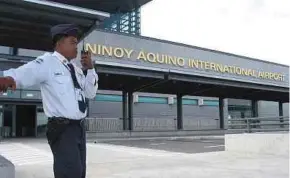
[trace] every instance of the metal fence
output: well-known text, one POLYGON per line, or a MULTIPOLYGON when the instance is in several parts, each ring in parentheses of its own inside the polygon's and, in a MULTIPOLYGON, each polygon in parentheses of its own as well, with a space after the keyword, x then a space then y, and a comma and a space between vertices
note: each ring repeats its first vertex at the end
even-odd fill
POLYGON ((229 119, 228 122, 228 130, 231 131, 240 131, 249 133, 256 132, 260 132, 279 131, 289 131, 289 116, 274 116, 272 117, 263 117, 243 118, 239 118, 229 119))
POLYGON ((11 137, 11 128, 9 127, 0 127, 0 141, 5 138, 7 138, 11 137))
MULTIPOLYGON (((134 117, 133 122, 133 130, 136 131, 176 131, 177 129, 177 119, 173 117, 155 118, 140 118, 134 117)), ((123 131, 123 119, 121 118, 87 118, 86 121, 86 131, 91 132, 110 132, 123 131)), ((183 130, 192 130, 219 129, 219 119, 209 118, 184 118, 183 123, 183 130)))

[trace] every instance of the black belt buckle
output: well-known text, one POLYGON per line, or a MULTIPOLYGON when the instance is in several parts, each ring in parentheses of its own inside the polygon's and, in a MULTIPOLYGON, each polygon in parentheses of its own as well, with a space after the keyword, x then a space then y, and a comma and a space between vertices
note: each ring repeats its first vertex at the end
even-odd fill
POLYGON ((82 118, 80 121, 80 125, 82 125, 84 123, 85 119, 86 118, 82 118))
POLYGON ((83 118, 79 120, 71 119, 60 117, 51 117, 53 118, 49 118, 49 122, 50 122, 58 124, 62 124, 66 125, 73 124, 71 125, 76 124, 82 125, 83 121, 84 123, 85 118, 83 118))
POLYGON ((65 125, 70 124, 70 123, 69 119, 61 117, 51 117, 50 119, 49 117, 49 122, 57 124, 64 124, 65 125))
POLYGON ((73 125, 74 124, 78 125, 82 125, 82 124, 84 120, 85 119, 76 119, 78 120, 74 119, 68 119, 69 123, 73 125))

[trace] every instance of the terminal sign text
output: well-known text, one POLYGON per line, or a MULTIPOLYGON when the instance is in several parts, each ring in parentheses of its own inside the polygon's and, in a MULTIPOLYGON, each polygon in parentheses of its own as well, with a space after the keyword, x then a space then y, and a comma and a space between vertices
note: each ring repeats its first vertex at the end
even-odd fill
POLYGON ((208 70, 223 73, 227 73, 264 79, 280 81, 285 81, 285 75, 278 73, 266 71, 261 71, 252 69, 244 68, 238 66, 232 65, 221 64, 213 62, 197 59, 178 57, 170 55, 155 53, 149 52, 143 51, 145 50, 136 51, 132 49, 128 49, 124 48, 108 46, 96 44, 91 44, 87 43, 85 46, 86 50, 91 51, 92 55, 112 57, 123 59, 125 58, 130 59, 135 59, 139 60, 143 62, 148 62, 154 64, 162 64, 174 66, 178 67, 182 67, 191 68, 199 70, 208 70))

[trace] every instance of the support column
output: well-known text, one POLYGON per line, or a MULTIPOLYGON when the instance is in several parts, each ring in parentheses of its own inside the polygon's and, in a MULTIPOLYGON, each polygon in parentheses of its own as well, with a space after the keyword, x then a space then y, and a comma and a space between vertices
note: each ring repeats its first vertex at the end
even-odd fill
POLYGON ((127 93, 128 92, 124 91, 122 93, 122 114, 123 126, 123 130, 128 130, 128 121, 127 123, 128 119, 127 114, 128 104, 127 93))
POLYGON ((220 124, 220 129, 225 129, 225 121, 224 123, 225 118, 225 114, 224 109, 225 105, 224 102, 224 98, 221 98, 220 96, 219 101, 219 119, 220 123, 219 126, 220 124))
POLYGON ((177 128, 178 130, 182 130, 183 128, 183 115, 182 100, 182 96, 183 95, 179 94, 177 96, 177 128))
POLYGON ((133 92, 128 92, 128 128, 131 132, 133 129, 133 92))
MULTIPOLYGON (((258 108, 258 100, 252 100, 251 103, 252 113, 252 117, 256 118, 257 117, 259 116, 258 111, 259 113, 258 108)), ((258 128, 262 126, 258 125, 255 125, 260 123, 262 122, 258 119, 254 119, 253 121, 252 119, 252 123, 255 124, 251 126, 251 128, 255 128, 259 127, 258 128)))
POLYGON ((16 137, 16 105, 12 105, 12 129, 11 127, 12 131, 12 137, 16 137))
MULTIPOLYGON (((283 115, 283 102, 279 101, 279 117, 282 117, 283 115)), ((281 123, 280 127, 283 128, 284 127, 283 123, 284 125, 284 118, 281 118, 279 119, 281 123)))
POLYGON ((258 101, 256 100, 252 100, 251 102, 252 116, 253 117, 258 117, 258 101))
POLYGON ((10 49, 10 54, 13 55, 18 55, 18 48, 12 47, 10 49))

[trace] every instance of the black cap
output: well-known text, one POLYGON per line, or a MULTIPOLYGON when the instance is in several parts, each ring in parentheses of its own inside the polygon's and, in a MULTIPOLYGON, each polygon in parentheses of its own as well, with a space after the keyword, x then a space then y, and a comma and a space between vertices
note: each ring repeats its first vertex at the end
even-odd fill
POLYGON ((51 35, 53 39, 56 35, 64 35, 73 36, 77 38, 79 37, 80 31, 78 27, 76 25, 72 24, 60 24, 52 27, 50 33, 51 31, 51 35))

